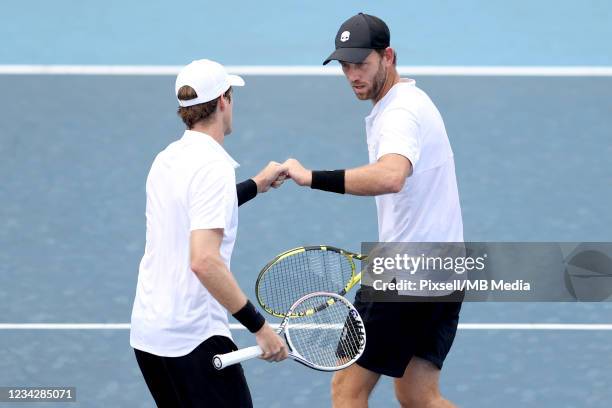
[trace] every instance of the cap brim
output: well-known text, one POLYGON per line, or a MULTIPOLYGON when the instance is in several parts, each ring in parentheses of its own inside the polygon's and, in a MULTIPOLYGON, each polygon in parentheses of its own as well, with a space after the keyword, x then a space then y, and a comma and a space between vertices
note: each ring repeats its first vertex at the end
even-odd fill
POLYGON ((235 75, 231 75, 227 74, 228 80, 231 86, 236 86, 240 87, 245 85, 245 82, 242 77, 235 75))
POLYGON ((338 48, 323 62, 323 66, 333 60, 337 60, 342 62, 355 63, 360 63, 364 61, 373 50, 370 48, 338 48))

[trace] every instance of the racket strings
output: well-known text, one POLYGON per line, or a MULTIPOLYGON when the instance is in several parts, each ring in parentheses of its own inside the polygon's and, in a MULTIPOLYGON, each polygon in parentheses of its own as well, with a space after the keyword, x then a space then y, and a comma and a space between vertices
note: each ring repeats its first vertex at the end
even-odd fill
POLYGON ((349 311, 341 334, 341 338, 336 351, 337 357, 342 364, 348 363, 361 353, 361 351, 365 344, 365 329, 360 319, 356 319, 354 315, 349 311))
MULTIPOLYGON (((339 367, 352 361, 360 355, 365 341, 365 333, 361 320, 351 307, 340 300, 334 299, 333 303, 319 311, 302 317, 289 317, 286 331, 293 351, 312 364, 319 367, 328 368, 339 367)), ((326 304, 330 298, 325 296, 316 296, 305 300, 297 309, 297 312, 315 309, 322 304, 326 304)))
POLYGON ((258 297, 261 303, 277 314, 284 314, 295 301, 306 294, 322 290, 331 292, 340 293, 353 276, 352 262, 345 256, 336 251, 320 250, 308 250, 288 256, 271 265, 261 278, 258 285, 258 297))

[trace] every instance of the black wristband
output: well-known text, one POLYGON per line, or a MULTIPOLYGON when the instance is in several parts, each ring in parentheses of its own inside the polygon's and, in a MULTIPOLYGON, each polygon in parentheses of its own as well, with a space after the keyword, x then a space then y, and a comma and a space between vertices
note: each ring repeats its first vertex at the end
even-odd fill
POLYGON ((265 323, 265 319, 254 306, 248 299, 244 307, 237 312, 233 314, 234 319, 235 318, 252 333, 258 332, 265 323))
POLYGON ((345 170, 335 170, 331 171, 312 171, 312 175, 311 188, 316 189, 343 194, 345 193, 345 170))
POLYGON ((238 207, 252 199, 256 196, 258 191, 257 186, 254 180, 248 179, 236 185, 237 196, 238 202, 238 207))

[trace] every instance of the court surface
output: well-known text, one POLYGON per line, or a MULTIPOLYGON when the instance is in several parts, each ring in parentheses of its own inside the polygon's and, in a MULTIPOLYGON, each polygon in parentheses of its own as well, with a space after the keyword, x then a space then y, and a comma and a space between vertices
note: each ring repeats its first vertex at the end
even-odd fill
MULTIPOLYGON (((173 75, 26 75, 15 73, 0 75, 0 285, 0 386, 76 386, 78 402, 69 406, 98 407, 147 407, 154 406, 134 359, 127 328, 144 241, 144 181, 154 155, 183 133, 173 97, 173 75), (116 324, 105 328, 77 326, 85 323, 116 324), (26 323, 50 324, 25 330, 26 323)), ((594 1, 576 10, 570 2, 518 2, 511 6, 501 2, 463 2, 461 9, 441 3, 398 7, 387 1, 373 8, 357 2, 353 8, 332 4, 328 11, 313 7, 292 8, 280 2, 269 10, 240 2, 232 19, 227 5, 201 10, 211 23, 203 25, 201 42, 194 40, 195 26, 188 30, 189 40, 176 40, 181 14, 158 1, 142 9, 113 2, 88 6, 61 2, 13 3, 0 17, 0 35, 22 34, 0 51, 0 65, 26 64, 179 65, 204 56, 232 65, 316 66, 330 51, 338 23, 361 9, 386 18, 399 44, 400 65, 475 66, 611 66, 612 56, 606 49, 612 5, 594 1), (225 42, 206 40, 216 33, 226 33, 225 42), (565 16, 571 11, 575 17, 570 26, 565 16), (57 27, 44 16, 57 16, 57 27)), ((455 157, 467 241, 611 241, 612 176, 611 155, 612 76, 417 75, 417 84, 430 95, 443 115, 455 157)), ((475 303, 463 305, 462 327, 443 371, 442 388, 446 396, 462 407, 609 407, 612 397, 608 379, 612 360, 612 308, 609 303, 475 303), (515 327, 512 323, 559 324, 555 326, 515 327)), ((251 176, 269 161, 295 157, 311 168, 346 168, 367 162, 363 119, 372 105, 356 101, 341 75, 245 75, 247 86, 235 91, 234 132, 226 141, 226 148, 239 163, 238 180, 251 176)), ((241 285, 252 296, 257 271, 277 253, 294 246, 325 243, 357 251, 361 242, 377 239, 374 199, 333 195, 286 185, 262 196, 240 208, 240 227, 231 266, 241 285)), ((329 374, 314 372, 290 361, 273 365, 256 360, 244 364, 256 407, 329 406, 329 374)), ((395 406, 390 381, 382 381, 371 399, 374 407, 395 406)), ((232 331, 237 344, 248 347, 254 339, 242 329, 232 331)))

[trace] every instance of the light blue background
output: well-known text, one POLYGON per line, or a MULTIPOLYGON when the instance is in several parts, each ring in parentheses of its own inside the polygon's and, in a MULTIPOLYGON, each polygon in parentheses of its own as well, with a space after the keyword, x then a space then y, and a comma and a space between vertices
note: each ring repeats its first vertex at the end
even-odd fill
POLYGON ((384 19, 391 29, 393 46, 398 50, 400 65, 612 65, 612 54, 609 42, 612 37, 612 3, 606 0, 569 1, 541 0, 388 1, 245 1, 128 1, 25 0, 4 2, 0 16, 0 36, 4 44, 0 48, 0 64, 183 64, 198 56, 205 56, 231 65, 319 65, 333 49, 334 37, 341 22, 360 11, 376 15, 384 19))

